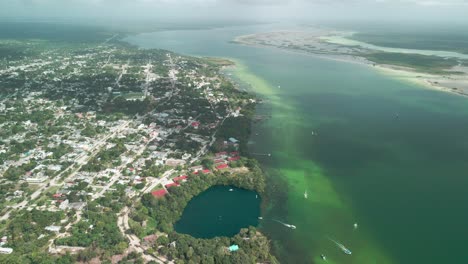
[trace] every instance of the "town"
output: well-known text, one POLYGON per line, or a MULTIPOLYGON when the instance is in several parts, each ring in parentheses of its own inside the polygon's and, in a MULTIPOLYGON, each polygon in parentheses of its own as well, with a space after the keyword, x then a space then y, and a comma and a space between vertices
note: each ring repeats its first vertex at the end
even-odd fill
POLYGON ((82 45, 46 45, 40 41, 23 41, 2 41, 0 48, 18 51, 0 61, 0 176, 0 210, 1 260, 23 263, 34 253, 67 256, 78 254, 78 261, 87 261, 105 255, 115 263, 123 259, 141 258, 146 262, 153 261, 159 263, 170 261, 150 250, 157 238, 167 239, 163 233, 156 234, 156 221, 140 215, 139 197, 150 193, 159 200, 193 177, 224 172, 240 172, 248 170, 244 156, 248 133, 238 125, 251 122, 245 116, 253 112, 256 101, 251 95, 241 91, 221 72, 222 67, 231 65, 229 61, 186 57, 162 50, 140 50, 115 41, 82 45))

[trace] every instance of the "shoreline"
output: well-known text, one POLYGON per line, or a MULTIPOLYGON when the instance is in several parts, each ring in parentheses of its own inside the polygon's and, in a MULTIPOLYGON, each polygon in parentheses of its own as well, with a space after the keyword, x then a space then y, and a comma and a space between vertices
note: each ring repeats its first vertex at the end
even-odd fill
POLYGON ((311 56, 318 58, 356 64, 366 66, 381 74, 397 80, 403 81, 429 89, 453 94, 465 97, 468 97, 468 76, 450 74, 444 75, 440 75, 418 72, 410 68, 407 68, 394 65, 382 64, 378 64, 368 60, 366 58, 353 55, 344 54, 318 53, 309 52, 291 48, 287 48, 270 45, 249 42, 244 40, 245 37, 255 36, 255 34, 251 34, 237 37, 231 42, 240 45, 263 48, 270 48, 292 53, 311 56))

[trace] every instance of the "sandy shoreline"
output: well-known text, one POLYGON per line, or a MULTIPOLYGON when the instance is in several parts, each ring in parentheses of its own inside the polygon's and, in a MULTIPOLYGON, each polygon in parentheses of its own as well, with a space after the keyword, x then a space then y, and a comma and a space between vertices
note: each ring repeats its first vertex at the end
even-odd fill
MULTIPOLYGON (((372 68, 378 72, 392 78, 400 80, 420 86, 431 89, 445 92, 449 92, 457 95, 468 96, 468 67, 455 67, 453 70, 464 72, 466 74, 450 74, 440 75, 418 72, 412 69, 393 65, 381 64, 377 64, 359 56, 347 54, 343 54, 341 49, 339 53, 335 53, 320 50, 319 52, 311 52, 295 48, 291 48, 283 46, 277 45, 273 42, 269 44, 263 41, 254 41, 257 35, 258 34, 253 34, 236 37, 232 42, 243 45, 259 47, 265 47, 277 49, 284 51, 308 55, 316 57, 349 63, 354 63, 372 68)), ((321 36, 313 36, 319 41, 323 41, 321 36)), ((321 49, 325 49, 326 45, 322 44, 321 49)), ((330 49, 336 49, 335 43, 330 49)), ((285 32, 280 33, 285 34, 285 32)))

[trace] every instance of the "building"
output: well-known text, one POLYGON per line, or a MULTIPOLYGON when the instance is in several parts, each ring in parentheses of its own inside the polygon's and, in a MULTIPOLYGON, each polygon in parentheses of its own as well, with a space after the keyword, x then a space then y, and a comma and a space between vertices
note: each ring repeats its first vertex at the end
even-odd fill
POLYGON ((200 125, 200 122, 192 122, 191 125, 194 129, 198 129, 200 125))
POLYGON ((228 164, 222 164, 218 166, 217 165, 216 169, 220 170, 224 169, 227 169, 229 167, 228 164))
POLYGON ((72 203, 69 203, 68 206, 69 209, 73 209, 79 211, 77 210, 81 210, 86 206, 86 202, 76 202, 72 203))
POLYGON ((0 247, 0 254, 10 254, 14 251, 13 250, 12 248, 6 248, 0 247))
POLYGON ((69 204, 69 200, 67 199, 63 201, 62 201, 59 206, 59 209, 64 210, 66 210, 67 209, 69 204))
POLYGON ((240 156, 235 156, 237 157, 232 157, 228 158, 228 161, 236 161, 240 160, 240 156))
POLYGON ((239 143, 240 142, 236 139, 232 137, 228 139, 230 143, 235 144, 239 143))
POLYGON ((180 184, 176 182, 174 183, 170 183, 165 185, 166 188, 176 187, 180 185, 180 184))
POLYGON ((184 165, 186 161, 185 160, 175 159, 167 159, 166 161, 166 165, 174 167, 181 165, 184 165))
POLYGON ((154 197, 159 198, 160 198, 166 195, 167 193, 168 192, 164 189, 158 189, 160 190, 153 191, 152 194, 154 197))
POLYGON ((26 181, 29 183, 33 183, 31 184, 38 183, 42 183, 46 181, 47 179, 47 177, 29 177, 31 178, 26 178, 26 181))
POLYGON ((226 157, 227 156, 227 152, 217 152, 219 153, 215 153, 216 158, 226 157))
POLYGON ((143 238, 143 245, 146 246, 150 246, 154 245, 157 239, 158 238, 156 234, 152 234, 154 235, 149 235, 143 238))
POLYGON ((234 252, 239 250, 239 246, 237 245, 233 245, 228 248, 230 252, 234 252))
POLYGON ((187 180, 188 176, 184 175, 182 175, 173 179, 174 182, 180 182, 178 183, 182 182, 185 182, 187 180))
POLYGON ((59 231, 60 233, 61 227, 62 226, 49 226, 45 227, 45 230, 58 233, 59 231))

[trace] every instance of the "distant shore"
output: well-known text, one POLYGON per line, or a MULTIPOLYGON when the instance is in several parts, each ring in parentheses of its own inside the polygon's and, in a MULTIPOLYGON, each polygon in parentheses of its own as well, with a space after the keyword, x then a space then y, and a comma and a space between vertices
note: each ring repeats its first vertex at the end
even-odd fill
POLYGON ((358 48, 347 46, 340 46, 340 44, 326 42, 326 39, 319 35, 313 35, 307 39, 310 44, 301 43, 302 39, 296 43, 289 41, 290 44, 284 46, 283 40, 274 39, 270 43, 265 39, 268 37, 276 37, 279 35, 303 34, 300 32, 293 32, 284 31, 280 32, 264 33, 245 35, 236 37, 232 42, 238 44, 250 46, 274 48, 296 53, 305 54, 316 57, 350 63, 354 63, 367 66, 387 76, 431 89, 445 92, 449 92, 457 95, 468 96, 468 67, 464 66, 457 66, 452 69, 453 73, 447 72, 447 74, 436 74, 419 72, 412 68, 393 65, 376 63, 358 55, 350 54, 346 54, 358 48), (310 48, 311 44, 318 44, 319 48, 310 48))

